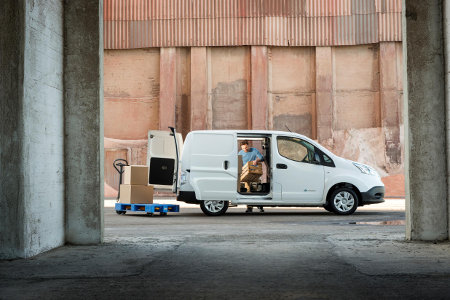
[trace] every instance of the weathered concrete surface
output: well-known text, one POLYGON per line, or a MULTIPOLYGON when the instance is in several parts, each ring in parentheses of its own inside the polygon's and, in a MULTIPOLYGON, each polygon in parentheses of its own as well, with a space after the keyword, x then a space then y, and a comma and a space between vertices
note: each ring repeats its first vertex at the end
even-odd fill
POLYGON ((25 225, 24 239, 25 256, 31 256, 64 244, 64 124, 63 63, 63 2, 58 0, 54 0, 43 3, 25 2, 26 18, 24 64, 23 125, 24 134, 23 163, 23 188, 25 225))
POLYGON ((405 156, 407 204, 407 222, 406 233, 408 239, 417 240, 439 240, 448 239, 448 225, 447 158, 445 154, 446 144, 444 62, 444 57, 442 9, 442 1, 407 1, 404 22, 404 35, 405 39, 403 53, 405 59, 404 78, 406 78, 404 90, 407 91, 405 98, 405 156))
POLYGON ((364 45, 352 47, 337 47, 333 49, 333 71, 335 122, 333 128, 339 130, 347 129, 368 128, 380 127, 379 90, 379 72, 378 49, 378 45, 364 45))
POLYGON ((0 50, 2 75, 1 97, 2 101, 1 118, 1 186, 0 191, 1 211, 0 258, 28 257, 64 244, 64 188, 63 149, 63 35, 62 2, 57 0, 37 3, 24 1, 7 1, 2 5, 1 16, 1 27, 2 41, 0 50))
POLYGON ((22 159, 23 143, 23 82, 24 32, 24 21, 23 17, 24 1, 9 0, 3 2, 0 12, 0 53, 0 98, 1 102, 0 117, 0 170, 4 170, 0 174, 0 258, 24 257, 24 251, 23 247, 24 237, 23 186, 22 173, 23 163, 22 159))
POLYGON ((207 54, 206 47, 193 47, 191 50, 191 130, 201 130, 207 128, 207 119, 208 97, 208 93, 207 86, 208 88, 207 65, 207 54))
POLYGON ((248 121, 249 105, 248 101, 250 90, 249 86, 250 78, 250 49, 246 47, 232 48, 234 47, 217 47, 211 49, 211 87, 209 91, 211 97, 212 119, 212 129, 247 129, 250 125, 248 121))
POLYGON ((232 208, 224 217, 212 218, 204 216, 199 208, 182 208, 181 213, 150 217, 138 213, 122 216, 116 215, 112 208, 105 208, 105 244, 98 246, 63 247, 28 260, 0 261, 0 298, 95 298, 104 299, 132 297, 146 298, 267 299, 389 299, 397 298, 412 299, 441 299, 450 294, 450 247, 448 243, 431 244, 404 242, 404 226, 367 225, 349 224, 359 222, 378 222, 404 220, 404 210, 376 206, 363 207, 350 217, 339 217, 320 209, 267 209, 264 214, 256 213, 246 216, 244 207, 232 208))
POLYGON ((274 47, 270 49, 271 56, 270 89, 272 113, 269 117, 272 118, 272 129, 287 131, 286 126, 291 130, 314 138, 313 133, 313 126, 315 132, 315 90, 315 69, 314 48, 308 47, 300 47, 296 48, 284 47, 274 47))
POLYGON ((121 51, 119 50, 105 50, 104 57, 104 92, 105 98, 104 102, 105 128, 104 133, 106 137, 110 138, 127 140, 146 139, 148 130, 159 128, 160 69, 160 49, 141 49, 136 50, 121 51))
POLYGON ((176 48, 176 68, 177 66, 176 75, 176 101, 175 116, 176 126, 177 132, 181 133, 185 137, 190 130, 191 116, 191 57, 189 48, 176 48))
POLYGON ((65 33, 64 50, 64 76, 65 98, 64 114, 65 118, 65 226, 66 242, 77 244, 90 244, 103 242, 103 186, 104 182, 103 171, 104 152, 103 137, 103 47, 102 43, 103 37, 102 21, 103 8, 102 1, 64 1, 64 29, 65 33))
MULTIPOLYGON (((444 0, 443 5, 444 39, 445 63, 445 85, 446 92, 445 96, 446 116, 446 137, 447 145, 446 143, 447 169, 447 199, 450 194, 450 156, 450 149, 448 141, 450 141, 450 130, 449 126, 450 122, 450 79, 449 75, 450 69, 450 13, 450 3, 444 0)), ((450 200, 447 200, 448 217, 448 228, 449 240, 450 238, 450 200)))
POLYGON ((389 197, 390 198, 405 198, 405 183, 404 174, 395 174, 397 175, 386 176, 388 177, 383 177, 382 180, 385 186, 386 191, 385 192, 385 198, 389 197))
POLYGON ((332 53, 332 47, 316 47, 316 53, 315 60, 316 64, 315 68, 316 72, 316 102, 317 134, 316 138, 320 141, 329 144, 332 137, 333 111, 333 76, 332 53))
POLYGON ((402 53, 398 48, 396 43, 380 43, 380 93, 381 121, 383 130, 385 137, 385 148, 386 164, 393 165, 399 165, 403 163, 401 133, 401 105, 403 93, 402 92, 402 84, 401 80, 402 66, 400 63, 402 58, 398 56, 402 53))
POLYGON ((159 130, 169 130, 168 127, 175 127, 175 112, 177 88, 177 75, 176 68, 177 64, 176 59, 176 48, 161 48, 160 61, 160 86, 159 117, 159 130))
POLYGON ((267 121, 268 115, 268 59, 267 46, 252 46, 251 49, 251 114, 250 116, 252 125, 251 129, 264 130, 268 129, 268 125, 267 121))

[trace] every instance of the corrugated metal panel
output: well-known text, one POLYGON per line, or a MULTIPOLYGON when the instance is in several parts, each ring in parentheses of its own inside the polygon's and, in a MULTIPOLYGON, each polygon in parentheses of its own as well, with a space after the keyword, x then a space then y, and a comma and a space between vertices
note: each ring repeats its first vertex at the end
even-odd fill
POLYGON ((189 0, 104 0, 104 45, 106 49, 188 46, 224 46, 247 45, 300 46, 327 46, 375 43, 382 41, 401 41, 401 18, 402 0, 189 0))

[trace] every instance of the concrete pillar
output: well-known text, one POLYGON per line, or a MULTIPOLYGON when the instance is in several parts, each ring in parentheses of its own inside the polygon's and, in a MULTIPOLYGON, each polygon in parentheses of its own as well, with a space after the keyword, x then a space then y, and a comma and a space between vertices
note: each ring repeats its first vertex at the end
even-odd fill
POLYGON ((395 42, 381 42, 380 45, 379 67, 380 73, 380 92, 381 122, 383 133, 385 138, 386 156, 386 160, 389 164, 393 164, 397 165, 401 164, 400 122, 400 96, 397 85, 397 79, 399 70, 397 70, 397 55, 395 42))
POLYGON ((2 2, 0 13, 0 95, 1 102, 0 115, 0 259, 29 257, 64 244, 64 148, 63 137, 64 133, 63 96, 63 3, 58 0, 41 1, 33 3, 29 1, 6 0, 2 2))
POLYGON ((447 202, 448 236, 450 240, 450 146, 449 148, 450 140, 450 81, 450 75, 449 77, 450 69, 450 1, 443 1, 444 8, 443 9, 444 16, 443 20, 444 24, 444 40, 445 62, 445 92, 446 114, 446 120, 447 128, 446 126, 447 149, 446 153, 447 159, 447 202))
POLYGON ((23 195, 22 164, 23 139, 22 118, 23 100, 22 95, 23 79, 24 22, 23 18, 24 12, 23 1, 10 0, 4 2, 0 11, 0 63, 0 98, 1 102, 0 117, 0 170, 9 170, 5 172, 0 172, 0 259, 6 259, 24 256, 23 242, 24 237, 23 233, 24 227, 23 195))
POLYGON ((191 50, 191 130, 200 130, 207 129, 208 116, 208 87, 207 64, 207 52, 206 47, 192 47, 191 50))
POLYGON ((333 76, 332 53, 332 47, 316 47, 316 109, 317 139, 321 142, 325 142, 332 138, 333 110, 333 96, 332 92, 333 88, 333 76))
POLYGON ((160 87, 159 116, 160 124, 159 126, 160 130, 169 130, 168 127, 175 127, 175 109, 177 92, 176 75, 176 48, 160 48, 160 87))
POLYGON ((403 1, 404 76, 404 86, 405 158, 406 210, 406 238, 413 240, 443 240, 448 238, 448 194, 447 171, 446 137, 444 53, 443 36, 442 1, 436 0, 425 1, 419 0, 403 1))
POLYGON ((268 69, 267 46, 252 46, 251 49, 251 121, 251 129, 260 130, 267 130, 268 128, 267 120, 268 94, 268 69))
POLYGON ((103 32, 102 24, 103 16, 103 1, 93 1, 89 0, 73 1, 65 0, 64 5, 65 57, 64 62, 65 112, 65 169, 66 241, 75 244, 90 244, 103 242, 103 187, 104 181, 103 174, 104 170, 103 123, 103 32))

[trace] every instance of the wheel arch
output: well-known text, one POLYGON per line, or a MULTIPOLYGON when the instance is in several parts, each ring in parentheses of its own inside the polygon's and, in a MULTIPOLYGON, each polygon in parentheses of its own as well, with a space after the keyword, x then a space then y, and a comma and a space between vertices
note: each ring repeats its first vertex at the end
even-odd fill
POLYGON ((346 182, 342 182, 334 184, 329 190, 328 190, 326 198, 326 204, 328 204, 332 193, 334 193, 332 192, 338 188, 343 187, 344 187, 352 189, 356 194, 358 198, 358 206, 362 206, 362 197, 361 193, 358 188, 354 185, 350 183, 346 182))

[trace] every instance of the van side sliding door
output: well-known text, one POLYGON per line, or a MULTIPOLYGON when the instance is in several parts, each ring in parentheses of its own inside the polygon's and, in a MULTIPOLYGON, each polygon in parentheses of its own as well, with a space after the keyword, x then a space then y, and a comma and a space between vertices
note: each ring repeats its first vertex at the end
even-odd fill
POLYGON ((220 200, 231 201, 236 199, 237 193, 236 187, 237 177, 237 137, 236 133, 224 132, 196 132, 193 136, 192 144, 190 178, 191 183, 195 189, 197 200, 220 200))

